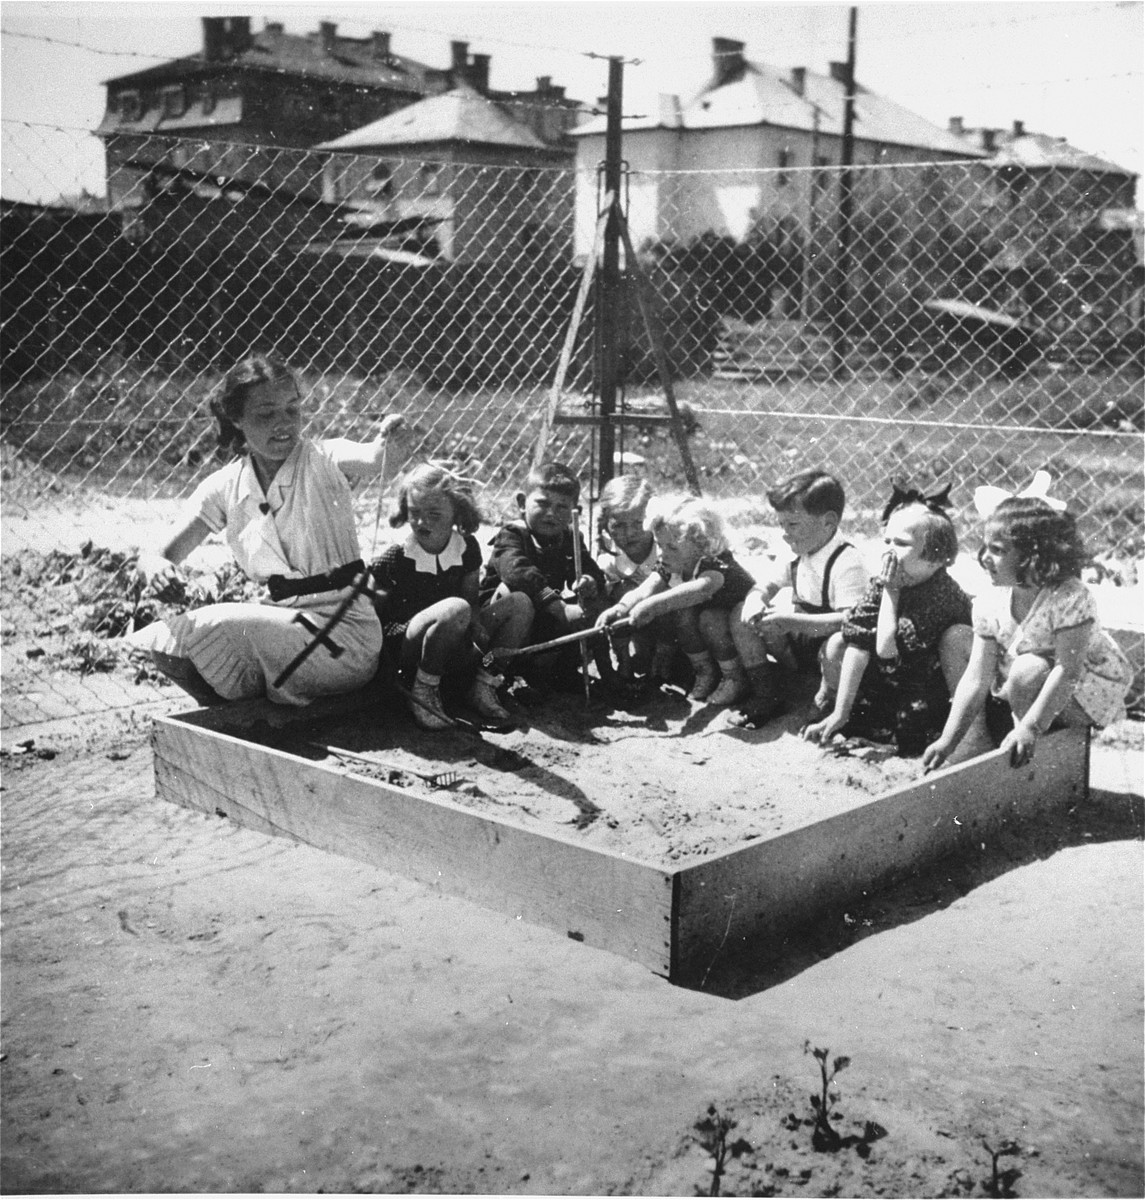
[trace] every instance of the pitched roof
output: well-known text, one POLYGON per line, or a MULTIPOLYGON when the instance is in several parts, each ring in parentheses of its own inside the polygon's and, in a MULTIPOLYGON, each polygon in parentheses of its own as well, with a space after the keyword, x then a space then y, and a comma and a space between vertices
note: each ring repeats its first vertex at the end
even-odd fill
POLYGON ((1024 133, 1018 136, 1007 135, 998 139, 996 153, 990 165, 1018 167, 1028 169, 1055 168, 1130 176, 1134 173, 1111 162, 1076 148, 1065 139, 1038 133, 1024 133))
POLYGON ((325 150, 356 150, 435 143, 462 142, 542 150, 550 148, 528 128, 517 121, 498 104, 465 84, 448 92, 418 102, 316 147, 325 150))
MULTIPOLYGON (((763 63, 745 62, 742 73, 736 80, 720 85, 709 85, 680 110, 675 120, 662 98, 660 113, 622 122, 625 130, 660 128, 712 129, 739 126, 768 125, 811 132, 814 128, 818 109, 820 134, 842 136, 846 89, 840 80, 808 70, 802 73, 803 91, 797 90, 792 74, 763 63)), ((856 84, 854 137, 865 141, 903 146, 969 158, 981 158, 983 153, 968 146, 965 142, 900 105, 856 84)), ((574 136, 605 132, 605 120, 597 118, 571 130, 574 136)))
POLYGON ((376 57, 371 39, 333 38, 330 50, 325 50, 318 34, 293 35, 275 26, 251 33, 251 47, 222 61, 206 61, 202 51, 137 72, 104 80, 105 84, 139 86, 201 75, 206 71, 221 73, 243 68, 345 83, 390 88, 421 94, 436 90, 427 76, 445 77, 443 71, 412 59, 391 53, 382 58, 376 57))

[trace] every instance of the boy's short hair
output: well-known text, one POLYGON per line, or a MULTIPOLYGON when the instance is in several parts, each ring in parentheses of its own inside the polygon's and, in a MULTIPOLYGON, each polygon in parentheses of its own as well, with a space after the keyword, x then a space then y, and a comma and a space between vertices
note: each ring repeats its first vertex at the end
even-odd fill
POLYGON ((604 525, 614 513, 645 510, 652 496, 652 489, 646 480, 637 476, 627 475, 614 477, 605 484, 599 496, 600 522, 604 525))
POLYGON ((534 466, 530 471, 526 480, 526 487, 528 491, 543 489, 567 496, 576 502, 580 495, 580 482, 574 472, 565 464, 555 461, 547 461, 534 466))
POLYGON ((845 492, 838 479, 820 469, 808 469, 792 475, 781 481, 767 491, 767 499, 776 511, 782 512, 798 507, 814 517, 831 512, 841 518, 845 507, 845 492))

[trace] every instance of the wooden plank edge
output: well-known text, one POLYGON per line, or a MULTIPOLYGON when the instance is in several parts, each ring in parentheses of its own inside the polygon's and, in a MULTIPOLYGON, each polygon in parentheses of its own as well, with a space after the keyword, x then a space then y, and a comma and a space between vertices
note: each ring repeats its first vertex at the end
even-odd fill
POLYGON ((821 912, 887 886, 909 872, 945 857, 1011 819, 1022 819, 1037 805, 1067 803, 1088 795, 1089 732, 1068 729, 1040 741, 1037 760, 1018 769, 1011 766, 1008 752, 994 751, 894 789, 845 812, 779 836, 740 847, 678 870, 674 895, 670 981, 689 985, 705 975, 728 944, 765 941, 809 924, 821 912), (924 813, 937 813, 924 829, 917 818, 924 813), (1010 793, 1010 799, 994 797, 992 787, 1010 793))
POLYGON ((572 835, 544 833, 501 815, 479 813, 452 800, 388 785, 345 768, 312 761, 171 717, 157 719, 152 735, 157 792, 162 798, 191 809, 224 816, 243 827, 363 861, 497 911, 506 913, 639 962, 659 974, 669 974, 673 880, 669 870, 607 849, 579 844, 572 835), (229 766, 222 785, 217 767, 224 760, 229 766))

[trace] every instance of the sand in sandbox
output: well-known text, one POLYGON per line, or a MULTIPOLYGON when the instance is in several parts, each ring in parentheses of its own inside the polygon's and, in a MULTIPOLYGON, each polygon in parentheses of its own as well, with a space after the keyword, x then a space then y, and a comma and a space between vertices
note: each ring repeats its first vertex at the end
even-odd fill
POLYGON ((728 727, 727 710, 690 702, 675 689, 666 689, 632 712, 586 704, 581 697, 563 696, 521 714, 528 726, 506 734, 426 733, 403 715, 327 719, 308 728, 305 734, 273 736, 275 746, 353 773, 428 794, 556 836, 646 862, 680 864, 724 852, 751 840, 774 837, 847 811, 921 777, 920 760, 895 757, 889 748, 847 743, 845 753, 824 749, 799 736, 808 714, 802 703, 760 731, 728 727), (461 774, 461 781, 443 788, 421 777, 447 772, 461 774), (322 747, 346 750, 377 762, 323 756, 322 747))

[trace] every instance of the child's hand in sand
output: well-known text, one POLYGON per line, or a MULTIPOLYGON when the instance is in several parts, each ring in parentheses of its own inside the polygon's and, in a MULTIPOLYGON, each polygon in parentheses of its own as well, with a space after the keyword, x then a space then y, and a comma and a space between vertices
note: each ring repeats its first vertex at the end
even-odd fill
POLYGON ((826 746, 846 725, 847 718, 834 712, 822 720, 806 726, 802 732, 802 737, 806 740, 826 746))

